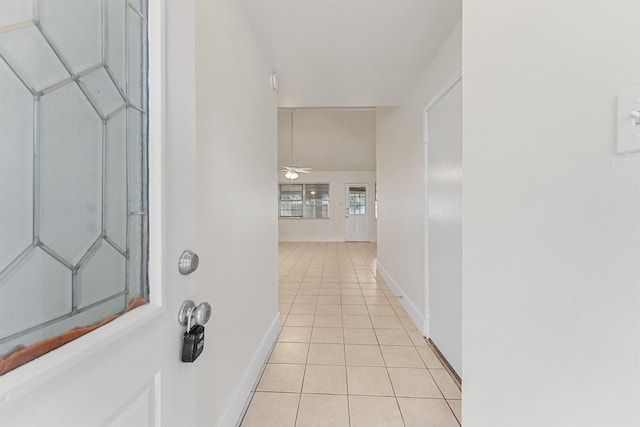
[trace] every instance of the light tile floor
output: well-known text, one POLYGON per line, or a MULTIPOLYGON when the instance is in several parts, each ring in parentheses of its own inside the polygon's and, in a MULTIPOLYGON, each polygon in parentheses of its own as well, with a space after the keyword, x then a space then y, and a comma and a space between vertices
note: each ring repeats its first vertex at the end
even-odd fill
POLYGON ((322 426, 341 427, 400 427, 459 426, 462 394, 385 282, 376 273, 376 245, 372 243, 280 243, 280 307, 282 330, 260 380, 241 427, 318 427, 322 426))

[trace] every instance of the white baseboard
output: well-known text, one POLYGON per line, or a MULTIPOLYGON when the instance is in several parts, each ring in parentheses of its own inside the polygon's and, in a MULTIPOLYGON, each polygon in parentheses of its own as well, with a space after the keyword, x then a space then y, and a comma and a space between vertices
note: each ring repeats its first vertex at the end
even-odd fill
POLYGON ((426 335, 426 324, 424 316, 420 312, 413 303, 406 295, 401 288, 377 260, 376 265, 377 270, 395 295, 400 297, 399 300, 416 326, 425 337, 426 335))
POLYGON ((221 426, 238 426, 250 402, 252 396, 265 364, 271 352, 279 334, 281 328, 280 323, 280 315, 278 312, 275 317, 257 349, 240 383, 236 388, 230 405, 227 409, 220 423, 221 426))
POLYGON ((335 237, 321 237, 315 236, 311 237, 307 236, 303 236, 299 237, 293 237, 279 238, 279 242, 296 243, 322 242, 345 242, 344 236, 343 238, 335 237))

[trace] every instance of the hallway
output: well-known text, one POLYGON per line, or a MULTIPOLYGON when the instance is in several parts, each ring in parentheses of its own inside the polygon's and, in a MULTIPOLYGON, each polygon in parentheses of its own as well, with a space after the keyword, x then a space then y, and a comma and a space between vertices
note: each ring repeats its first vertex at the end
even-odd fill
POLYGON ((461 417, 461 393, 383 279, 376 276, 376 243, 279 243, 279 296, 282 330, 261 378, 241 427, 329 426, 395 427, 459 426, 461 417))

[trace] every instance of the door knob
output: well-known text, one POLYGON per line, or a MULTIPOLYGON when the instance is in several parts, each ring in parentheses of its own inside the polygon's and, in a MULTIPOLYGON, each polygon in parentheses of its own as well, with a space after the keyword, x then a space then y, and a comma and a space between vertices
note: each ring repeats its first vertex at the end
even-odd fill
POLYGON ((212 308, 210 304, 206 302, 202 302, 196 306, 194 302, 190 300, 185 300, 179 310, 178 317, 179 325, 186 326, 188 331, 194 323, 203 326, 210 320, 212 308))

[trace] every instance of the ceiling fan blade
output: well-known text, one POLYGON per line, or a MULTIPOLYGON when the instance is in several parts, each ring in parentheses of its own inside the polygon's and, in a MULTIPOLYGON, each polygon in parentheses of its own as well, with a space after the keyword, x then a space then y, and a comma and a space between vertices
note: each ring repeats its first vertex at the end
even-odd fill
POLYGON ((308 173, 313 169, 309 168, 301 168, 293 166, 286 166, 280 171, 285 172, 291 172, 308 173))

